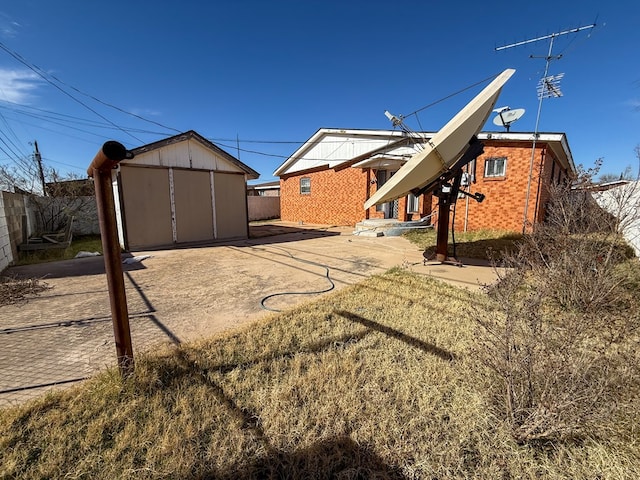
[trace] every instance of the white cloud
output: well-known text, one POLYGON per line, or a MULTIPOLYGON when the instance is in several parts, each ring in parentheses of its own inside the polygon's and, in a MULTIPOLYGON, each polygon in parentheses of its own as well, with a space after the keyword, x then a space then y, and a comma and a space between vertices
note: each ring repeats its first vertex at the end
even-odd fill
POLYGON ((21 70, 9 69, 0 67, 0 100, 3 100, 16 103, 27 103, 32 97, 33 92, 39 85, 40 77, 36 74, 28 70, 21 70))
POLYGON ((6 13, 0 12, 0 35, 4 38, 12 38, 16 36, 21 25, 17 22, 12 20, 6 13))

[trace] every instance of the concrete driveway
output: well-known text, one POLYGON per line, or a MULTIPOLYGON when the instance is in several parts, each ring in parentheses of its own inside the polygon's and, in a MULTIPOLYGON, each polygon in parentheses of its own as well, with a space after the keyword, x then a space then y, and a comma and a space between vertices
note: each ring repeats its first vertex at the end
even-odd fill
MULTIPOLYGON (((271 313, 268 309, 281 310, 312 299, 314 295, 279 295, 265 299, 270 295, 287 292, 325 291, 331 287, 331 282, 339 289, 398 265, 460 285, 478 288, 479 283, 490 283, 494 278, 492 269, 485 265, 467 265, 463 268, 437 264, 423 265, 422 251, 402 237, 369 238, 352 235, 353 228, 288 225, 277 223, 252 228, 252 240, 203 247, 132 253, 136 256, 151 255, 137 264, 123 265, 134 353, 165 343, 177 344, 208 337, 253 321, 271 313)), ((78 382, 105 367, 115 365, 115 350, 104 267, 101 256, 8 269, 7 275, 43 279, 52 288, 25 303, 0 307, 0 407, 21 402, 54 387, 78 382)))

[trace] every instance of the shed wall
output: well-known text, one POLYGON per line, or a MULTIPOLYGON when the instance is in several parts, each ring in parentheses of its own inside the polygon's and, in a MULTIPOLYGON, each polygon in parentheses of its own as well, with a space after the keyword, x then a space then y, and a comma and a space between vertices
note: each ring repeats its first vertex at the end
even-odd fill
POLYGON ((170 196, 168 169, 162 169, 122 166, 120 174, 121 182, 120 194, 124 207, 124 215, 126 232, 127 248, 134 250, 173 244, 172 218, 170 196))
POLYGON ((216 239, 248 238, 248 223, 246 187, 244 176, 239 174, 228 174, 215 172, 213 176, 214 180, 215 216, 216 222, 216 239))
POLYGON ((205 171, 173 169, 176 232, 178 243, 199 242, 214 239, 213 212, 210 178, 210 173, 205 171))

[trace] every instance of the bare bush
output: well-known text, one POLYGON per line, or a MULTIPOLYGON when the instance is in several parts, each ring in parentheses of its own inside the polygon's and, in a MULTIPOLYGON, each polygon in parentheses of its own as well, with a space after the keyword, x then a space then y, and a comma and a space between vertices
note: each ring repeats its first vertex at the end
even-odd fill
POLYGON ((0 277, 0 306, 8 305, 28 301, 29 298, 38 295, 44 291, 51 288, 47 283, 35 278, 21 279, 6 277, 0 277))
POLYGON ((593 170, 579 175, 572 184, 551 185, 545 224, 537 225, 532 234, 525 236, 517 251, 504 257, 504 266, 508 267, 488 293, 495 302, 495 311, 490 314, 477 310, 471 313, 479 324, 477 357, 499 375, 502 387, 494 393, 497 404, 512 428, 516 441, 549 440, 592 434, 606 428, 607 421, 624 408, 624 392, 638 387, 638 370, 629 361, 637 356, 640 309, 635 290, 638 284, 637 262, 617 231, 627 219, 615 217, 598 206, 588 189, 593 170), (634 268, 629 268, 629 262, 634 262, 634 268))
POLYGON ((35 164, 24 159, 11 168, 0 166, 0 189, 18 192, 28 195, 28 208, 31 213, 32 229, 36 236, 46 232, 57 232, 66 227, 72 216, 74 220, 74 225, 82 225, 83 233, 99 233, 97 226, 97 212, 95 204, 93 182, 70 173, 63 176, 53 168, 44 168, 43 172, 45 184, 41 184, 35 164))

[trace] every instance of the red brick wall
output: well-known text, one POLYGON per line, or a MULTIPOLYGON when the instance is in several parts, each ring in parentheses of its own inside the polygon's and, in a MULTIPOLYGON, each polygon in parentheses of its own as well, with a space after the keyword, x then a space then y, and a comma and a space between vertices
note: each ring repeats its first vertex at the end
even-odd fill
POLYGON ((331 169, 315 172, 289 176, 281 178, 281 219, 285 221, 338 225, 354 225, 365 218, 365 212, 363 205, 367 197, 367 188, 369 184, 368 171, 354 168, 347 168, 338 172, 331 169), (300 194, 300 180, 303 176, 311 179, 310 194, 300 194))
MULTIPOLYGON (((477 159, 475 172, 476 182, 471 184, 470 193, 482 192, 486 199, 481 203, 463 198, 458 200, 455 227, 458 232, 465 228, 469 231, 489 228, 518 232, 522 232, 532 148, 530 144, 495 142, 485 140, 484 154, 477 159), (505 177, 484 178, 485 159, 491 157, 507 157, 505 177)), ((348 168, 338 171, 331 169, 281 177, 281 219, 285 221, 339 225, 354 225, 366 218, 384 218, 383 212, 376 212, 374 207, 365 212, 362 205, 375 191, 377 185, 370 183, 375 177, 372 171, 355 168, 348 168), (300 194, 300 177, 309 177, 311 181, 311 193, 306 195, 300 194)), ((544 214, 544 204, 548 198, 548 190, 546 186, 551 180, 551 171, 554 159, 544 143, 536 145, 527 215, 528 222, 542 221, 544 214)), ((414 221, 431 213, 431 208, 437 213, 437 198, 429 195, 420 199, 420 213, 412 216, 414 221)), ((405 197, 399 200, 399 221, 408 220, 405 197)), ((556 161, 554 176, 558 175, 559 165, 556 161)))
POLYGON ((549 185, 562 182, 566 180, 568 176, 568 172, 564 169, 562 169, 558 161, 553 157, 551 151, 546 151, 543 165, 544 165, 540 183, 538 187, 538 206, 536 214, 536 220, 539 222, 543 220, 545 216, 546 204, 549 200, 550 194, 549 185))
MULTIPOLYGON (((314 224, 353 225, 367 218, 384 218, 384 212, 379 212, 373 207, 366 212, 363 208, 363 204, 376 190, 376 184, 370 181, 376 177, 371 170, 364 170, 356 168, 347 168, 339 171, 331 169, 282 177, 280 182, 281 188, 281 219, 285 221, 310 223, 314 224), (300 194, 300 180, 303 176, 311 179, 311 194, 300 194)), ((415 220, 429 214, 431 210, 431 199, 429 194, 426 201, 420 198, 420 212, 411 216, 415 220)), ((399 220, 408 220, 409 216, 406 212, 406 198, 400 198, 398 208, 399 220)))
MULTIPOLYGON (((485 195, 484 201, 479 203, 472 199, 461 198, 457 201, 455 226, 457 231, 462 231, 465 227, 469 231, 484 229, 495 229, 522 232, 532 149, 531 146, 523 145, 518 143, 508 144, 501 142, 498 147, 489 140, 485 142, 484 154, 477 158, 475 176, 475 181, 468 190, 472 193, 479 192, 485 195), (506 172, 505 177, 494 177, 484 178, 485 160, 492 157, 507 157, 506 172)), ((544 198, 537 202, 538 190, 542 193, 547 191, 544 183, 550 180, 551 166, 551 158, 544 144, 537 144, 535 153, 527 216, 528 221, 533 223, 534 219, 541 221, 543 215, 542 211, 544 198), (540 177, 541 160, 543 162, 543 176, 540 177)), ((437 201, 434 196, 434 210, 437 201)))

